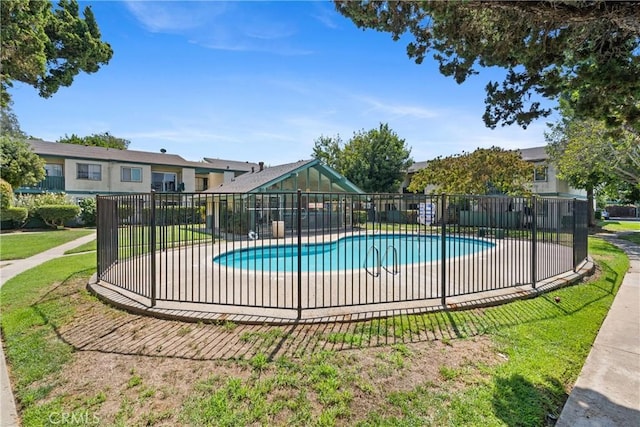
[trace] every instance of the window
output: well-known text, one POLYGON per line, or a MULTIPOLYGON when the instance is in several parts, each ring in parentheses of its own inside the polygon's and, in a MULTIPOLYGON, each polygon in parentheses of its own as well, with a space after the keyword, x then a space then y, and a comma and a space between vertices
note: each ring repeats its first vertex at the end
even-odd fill
POLYGON ((77 179, 89 180, 100 181, 101 179, 101 165, 97 164, 87 164, 77 163, 77 179))
POLYGON ((152 175, 152 189, 156 191, 165 192, 171 192, 176 191, 177 187, 177 179, 175 173, 153 172, 152 175))
POLYGON ((121 182, 142 182, 142 168, 138 167, 121 167, 121 182))
POLYGON ((59 177, 63 176, 63 170, 62 165, 58 164, 46 164, 45 166, 45 170, 46 176, 54 176, 59 177))
POLYGON ((208 189, 208 178, 206 178, 196 177, 196 191, 204 191, 208 189))
POLYGON ((548 168, 545 166, 536 166, 534 170, 534 181, 537 182, 546 182, 547 180, 548 168))

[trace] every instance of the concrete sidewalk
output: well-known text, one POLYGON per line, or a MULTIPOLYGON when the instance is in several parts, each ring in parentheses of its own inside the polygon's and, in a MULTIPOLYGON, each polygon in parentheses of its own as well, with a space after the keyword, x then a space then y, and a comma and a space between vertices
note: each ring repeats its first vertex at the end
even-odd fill
MULTIPOLYGON (((0 270, 0 288, 10 279, 21 273, 45 262, 63 256, 65 251, 75 248, 96 238, 96 233, 92 233, 88 235, 22 260, 15 260, 4 262, 0 270)), ((14 427, 20 425, 14 398, 11 386, 3 350, 4 344, 0 345, 0 427, 14 427)))
POLYGON ((630 259, 630 267, 597 336, 590 353, 556 424, 557 427, 640 426, 640 247, 624 240, 614 239, 603 235, 602 237, 625 250, 630 259))

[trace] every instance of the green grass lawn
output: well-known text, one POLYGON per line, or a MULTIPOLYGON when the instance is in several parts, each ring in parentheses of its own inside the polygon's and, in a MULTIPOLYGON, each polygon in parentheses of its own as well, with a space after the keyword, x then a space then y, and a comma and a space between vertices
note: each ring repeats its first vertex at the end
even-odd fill
POLYGON ((86 243, 75 248, 65 251, 65 255, 72 254, 76 254, 84 252, 96 251, 97 249, 97 240, 93 240, 91 241, 86 243))
POLYGON ((615 232, 636 231, 640 231, 640 221, 619 221, 612 220, 608 221, 602 221, 598 224, 604 229, 608 231, 615 232))
POLYGON ((83 229, 60 229, 40 232, 19 232, 0 235, 0 260, 9 260, 26 258, 89 234, 95 230, 83 229))
MULTIPOLYGON (((128 324, 136 318, 101 304, 84 290, 87 279, 95 270, 95 254, 88 253, 53 260, 9 280, 0 291, 0 322, 24 426, 46 425, 48 413, 100 413, 105 425, 193 425, 440 426, 476 425, 481 426, 545 426, 547 413, 558 415, 578 375, 629 265, 625 253, 599 238, 589 238, 589 252, 598 264, 599 274, 587 282, 535 298, 484 309, 404 316, 343 325, 337 331, 324 332, 324 326, 309 334, 319 345, 305 347, 294 355, 270 356, 293 340, 286 328, 265 326, 245 333, 240 325, 205 325, 219 330, 221 340, 239 332, 241 343, 260 349, 252 357, 203 361, 175 360, 152 355, 149 371, 145 371, 139 357, 104 353, 105 369, 126 370, 130 377, 121 389, 85 374, 80 383, 89 385, 76 394, 59 393, 69 380, 64 371, 84 352, 76 352, 58 333, 84 318, 76 313, 89 313, 94 318, 101 311, 128 324), (458 366, 437 365, 437 378, 423 381, 417 374, 434 362, 421 357, 431 351, 440 361, 463 356, 465 345, 479 339, 488 340, 489 364, 471 352, 458 366), (158 367, 165 365, 184 365, 182 373, 197 372, 196 379, 181 390, 149 385, 158 367), (436 341, 411 338, 435 331, 449 331, 436 341), (344 344, 344 351, 325 350, 322 343, 344 344)), ((174 333, 182 337, 204 325, 184 324, 174 333)), ((185 379, 168 376, 165 387, 185 379)))

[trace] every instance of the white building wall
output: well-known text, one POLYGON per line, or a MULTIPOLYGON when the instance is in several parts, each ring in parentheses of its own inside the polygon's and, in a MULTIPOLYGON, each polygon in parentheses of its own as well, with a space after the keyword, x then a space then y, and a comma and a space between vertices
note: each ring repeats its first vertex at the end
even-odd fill
POLYGON ((90 160, 65 159, 64 165, 65 185, 65 192, 72 192, 105 193, 126 193, 149 192, 151 187, 151 167, 146 165, 90 160), (83 164, 100 165, 101 169, 101 180, 78 179, 78 164, 83 164), (134 182, 122 181, 122 167, 142 168, 142 182, 134 182))
POLYGON ((181 174, 182 176, 182 182, 184 185, 184 192, 195 192, 195 185, 196 181, 195 176, 195 169, 191 168, 182 168, 181 174))

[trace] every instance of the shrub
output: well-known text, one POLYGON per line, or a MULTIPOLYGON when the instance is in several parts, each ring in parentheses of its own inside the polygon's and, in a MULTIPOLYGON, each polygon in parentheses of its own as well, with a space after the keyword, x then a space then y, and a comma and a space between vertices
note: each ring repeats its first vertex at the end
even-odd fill
POLYGON ((3 210, 12 206, 13 204, 13 190, 10 184, 4 180, 0 178, 0 209, 3 210))
POLYGON ((236 234, 243 235, 249 232, 248 216, 245 213, 241 212, 235 212, 231 210, 228 210, 226 215, 221 219, 221 223, 220 227, 222 230, 236 234))
POLYGON ((353 219, 354 225, 363 224, 367 223, 367 214, 368 214, 366 210, 354 210, 353 213, 353 219))
POLYGON ((73 219, 80 213, 80 208, 75 205, 42 205, 37 210, 37 215, 48 225, 54 227, 63 226, 65 222, 73 219))
POLYGON ((29 194, 17 196, 15 206, 27 208, 29 215, 29 219, 39 217, 38 210, 41 206, 50 205, 68 205, 75 206, 72 200, 68 198, 66 194, 62 193, 44 193, 42 194, 29 194))
POLYGON ((84 225, 88 226, 92 226, 96 225, 97 208, 96 199, 94 198, 87 198, 82 200, 78 203, 80 210, 80 218, 84 225))
POLYGON ((26 221, 28 217, 28 211, 26 208, 18 207, 9 207, 2 210, 2 221, 12 221, 17 227, 21 227, 26 221))

